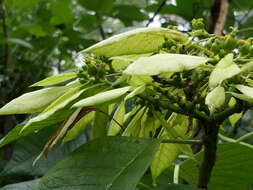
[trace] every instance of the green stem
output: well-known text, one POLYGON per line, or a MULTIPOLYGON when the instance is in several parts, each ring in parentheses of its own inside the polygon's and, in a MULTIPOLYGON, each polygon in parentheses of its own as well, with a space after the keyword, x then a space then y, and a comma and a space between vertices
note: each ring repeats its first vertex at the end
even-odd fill
POLYGON ((183 144, 192 144, 190 145, 202 144, 202 141, 198 140, 173 140, 165 139, 160 141, 162 142, 160 143, 168 143, 183 144))
POLYGON ((253 132, 249 132, 251 133, 248 133, 244 135, 237 139, 236 138, 236 142, 240 142, 245 140, 253 136, 253 132))
POLYGON ((215 56, 214 55, 214 53, 199 45, 194 43, 193 43, 189 46, 195 48, 201 51, 207 55, 211 57, 215 56))
POLYGON ((242 145, 246 146, 250 148, 253 148, 253 145, 243 142, 239 142, 238 139, 236 140, 225 136, 221 134, 218 135, 221 140, 232 143, 238 143, 242 145))

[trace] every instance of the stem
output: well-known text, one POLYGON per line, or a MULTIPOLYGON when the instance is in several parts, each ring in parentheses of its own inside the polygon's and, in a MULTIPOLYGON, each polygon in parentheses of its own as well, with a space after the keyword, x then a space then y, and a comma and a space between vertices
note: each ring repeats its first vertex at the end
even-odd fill
POLYGON ((168 143, 183 144, 195 144, 193 145, 198 144, 202 144, 202 141, 198 140, 172 140, 164 139, 166 140, 161 140, 161 143, 168 143))
POLYGON ((208 190, 208 184, 210 180, 212 170, 215 164, 216 158, 217 142, 218 136, 219 126, 216 122, 212 121, 205 123, 206 127, 206 133, 203 137, 204 152, 204 156, 202 162, 200 166, 199 171, 198 187, 204 189, 208 190))
POLYGON ((253 132, 249 132, 251 133, 248 133, 244 135, 237 139, 236 138, 236 142, 240 142, 247 139, 251 138, 253 136, 253 132))
POLYGON ((191 46, 190 44, 188 48, 191 47, 195 48, 201 51, 208 56, 213 57, 214 55, 214 53, 203 47, 195 43, 192 43, 191 46))

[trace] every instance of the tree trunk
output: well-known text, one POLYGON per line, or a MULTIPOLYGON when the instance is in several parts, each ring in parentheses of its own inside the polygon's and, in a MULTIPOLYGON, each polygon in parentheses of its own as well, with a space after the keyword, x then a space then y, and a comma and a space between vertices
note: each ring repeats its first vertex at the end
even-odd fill
POLYGON ((217 143, 218 136, 219 126, 217 123, 213 122, 205 124, 206 132, 204 136, 203 135, 204 154, 202 162, 199 169, 199 174, 198 187, 204 189, 208 190, 208 184, 210 180, 212 170, 215 164, 216 159, 217 143))

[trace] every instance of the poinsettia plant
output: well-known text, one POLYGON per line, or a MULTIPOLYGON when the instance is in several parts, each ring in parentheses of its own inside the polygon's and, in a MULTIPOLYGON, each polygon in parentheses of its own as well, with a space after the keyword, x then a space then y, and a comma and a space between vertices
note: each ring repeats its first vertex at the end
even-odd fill
MULTIPOLYGON (((42 89, 27 93, 13 100, 0 109, 0 115, 13 114, 32 114, 29 120, 17 126, 6 136, 0 142, 1 147, 15 140, 54 125, 58 125, 58 129, 50 136, 41 153, 33 162, 36 168, 36 161, 50 154, 50 150, 58 143, 71 141, 87 128, 91 129, 90 134, 91 140, 79 148, 53 167, 49 172, 36 182, 34 189, 42 190, 59 189, 119 190, 148 189, 193 189, 194 187, 169 184, 164 187, 155 186, 158 177, 168 168, 174 169, 174 183, 179 183, 179 177, 189 184, 199 188, 207 189, 215 163, 219 160, 216 155, 219 137, 223 141, 232 142, 236 145, 229 144, 227 148, 240 146, 248 151, 253 147, 241 141, 249 136, 234 140, 222 135, 223 123, 228 120, 234 123, 249 109, 253 106, 253 39, 240 40, 236 38, 236 31, 234 30, 224 36, 217 36, 206 32, 201 20, 193 20, 193 30, 188 33, 183 33, 175 29, 161 28, 143 28, 137 29, 117 35, 98 43, 82 51, 79 56, 81 66, 76 72, 57 75, 45 79, 32 85, 32 87, 42 87, 42 89), (149 173, 149 166, 153 185, 148 186, 140 181, 144 173, 149 173)), ((210 189, 217 189, 221 186, 215 186, 210 183, 210 189)))

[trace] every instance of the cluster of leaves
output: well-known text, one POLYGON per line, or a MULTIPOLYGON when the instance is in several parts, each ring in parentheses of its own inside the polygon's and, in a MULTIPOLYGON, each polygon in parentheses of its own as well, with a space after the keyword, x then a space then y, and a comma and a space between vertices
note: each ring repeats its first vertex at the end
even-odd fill
MULTIPOLYGON (((91 124, 91 136, 93 140, 83 145, 56 165, 40 179, 22 184, 34 189, 46 190, 57 188, 73 189, 73 187, 94 189, 123 189, 127 190, 148 188, 153 189, 185 188, 190 190, 190 186, 172 185, 164 185, 153 187, 139 181, 150 165, 153 184, 158 184, 157 180, 161 173, 175 165, 174 178, 171 182, 178 183, 178 177, 184 178, 189 184, 196 185, 196 169, 202 153, 195 157, 189 144, 202 143, 197 140, 188 140, 203 122, 209 122, 214 121, 220 124, 235 113, 242 112, 251 107, 253 100, 252 74, 253 64, 252 48, 253 44, 251 39, 243 40, 238 40, 235 36, 233 31, 225 36, 217 36, 209 34, 205 31, 201 20, 193 20, 193 26, 194 30, 188 34, 164 28, 141 28, 114 36, 90 47, 79 53, 85 64, 75 73, 62 74, 44 79, 32 86, 42 86, 46 88, 25 94, 15 99, 0 109, 0 115, 23 113, 33 114, 29 120, 17 126, 6 136, 0 142, 1 147, 24 136, 36 133, 48 127, 58 125, 57 129, 50 137, 34 163, 39 160, 41 156, 50 154, 50 150, 61 140, 67 142, 77 138, 91 124), (180 175, 176 161, 182 153, 188 159, 181 164, 180 175)), ((251 145, 242 142, 222 145, 220 160, 226 157, 226 151, 231 150, 230 155, 236 155, 242 149, 247 152, 247 156, 252 157, 251 145)), ((214 177, 209 189, 226 189, 222 184, 218 184, 214 177)), ((245 190, 253 184, 250 177, 240 188, 245 190)), ((250 169, 251 163, 245 162, 244 169, 250 169)), ((236 141, 225 137, 220 134, 223 140, 234 142, 236 141)), ((214 171, 219 175, 228 169, 214 171)), ((226 188, 233 188, 235 184, 226 184, 226 188)), ((239 167, 235 167, 234 171, 239 171, 243 164, 239 167)), ((227 159, 222 166, 227 167, 227 159)))
MULTIPOLYGON (((175 4, 161 0, 152 1, 146 0, 131 1, 127 0, 104 0, 102 4, 99 0, 81 0, 77 1, 73 0, 27 0, 25 3, 21 0, 2 0, 0 4, 1 24, 2 30, 0 30, 0 55, 1 59, 0 72, 0 107, 9 101, 30 90, 26 87, 52 73, 64 72, 74 67, 73 54, 95 43, 101 39, 119 32, 127 30, 125 27, 144 25, 148 22, 152 22, 151 15, 157 15, 163 27, 169 24, 179 24, 184 26, 187 31, 189 29, 188 24, 194 17, 204 17, 206 25, 210 25, 211 0, 198 1, 190 0, 186 2, 183 0, 177 0, 175 4), (162 9, 158 12, 157 11, 163 3, 162 9)), ((238 26, 241 30, 239 34, 242 36, 249 36, 251 31, 252 15, 249 10, 252 6, 252 2, 247 0, 231 0, 229 8, 229 15, 225 29, 227 30, 229 26, 238 26)), ((26 117, 22 115, 10 117, 0 117, 0 123, 4 124, 1 128, 0 135, 6 134, 14 125, 22 121, 26 117)))

